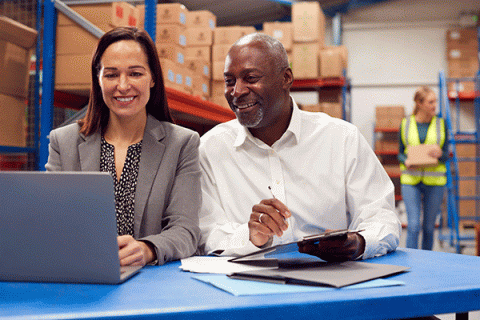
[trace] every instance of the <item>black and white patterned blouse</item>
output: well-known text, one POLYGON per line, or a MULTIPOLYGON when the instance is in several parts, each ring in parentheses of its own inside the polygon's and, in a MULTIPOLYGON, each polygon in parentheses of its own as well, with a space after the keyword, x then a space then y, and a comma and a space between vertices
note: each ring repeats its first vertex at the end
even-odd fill
POLYGON ((134 235, 134 215, 135 193, 137 183, 138 171, 141 153, 142 141, 128 147, 125 163, 119 180, 117 180, 114 152, 114 146, 108 143, 102 136, 101 145, 100 171, 110 173, 114 181, 115 203, 116 210, 117 228, 118 235, 134 235))

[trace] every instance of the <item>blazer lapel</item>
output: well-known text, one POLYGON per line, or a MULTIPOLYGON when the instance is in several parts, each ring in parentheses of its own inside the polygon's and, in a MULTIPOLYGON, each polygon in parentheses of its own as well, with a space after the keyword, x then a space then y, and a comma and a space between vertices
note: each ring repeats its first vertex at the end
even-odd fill
POLYGON ((144 135, 142 143, 142 148, 140 160, 137 184, 135 196, 135 211, 134 234, 138 236, 146 204, 151 192, 152 186, 165 151, 165 144, 161 141, 165 136, 165 131, 162 124, 157 120, 151 116, 148 116, 144 135))
POLYGON ((82 143, 80 143, 78 147, 79 152, 81 171, 100 171, 100 164, 101 142, 101 133, 96 133, 85 138, 84 134, 80 135, 86 140, 82 143))

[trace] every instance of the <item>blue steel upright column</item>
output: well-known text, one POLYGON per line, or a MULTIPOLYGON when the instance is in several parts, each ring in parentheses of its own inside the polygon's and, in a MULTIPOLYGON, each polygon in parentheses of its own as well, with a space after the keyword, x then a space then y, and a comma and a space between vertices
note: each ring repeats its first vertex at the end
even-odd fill
POLYGON ((54 82, 54 76, 55 40, 55 33, 57 17, 54 5, 54 0, 46 0, 44 3, 44 22, 43 45, 43 55, 42 59, 43 65, 42 97, 40 107, 40 128, 39 151, 39 161, 38 159, 39 170, 45 170, 45 165, 48 159, 48 146, 49 142, 48 137, 53 125, 54 82))
POLYGON ((155 42, 156 34, 156 0, 145 0, 145 18, 144 27, 154 42, 155 42))

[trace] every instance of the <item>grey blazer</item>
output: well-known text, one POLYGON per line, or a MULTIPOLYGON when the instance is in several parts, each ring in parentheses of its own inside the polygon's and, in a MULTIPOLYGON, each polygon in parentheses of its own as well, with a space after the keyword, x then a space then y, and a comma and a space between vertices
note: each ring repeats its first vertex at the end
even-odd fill
MULTIPOLYGON (((200 235, 198 223, 198 214, 201 203, 199 153, 198 154, 199 134, 193 131, 167 122, 161 122, 148 115, 143 141, 135 196, 134 229, 134 238, 147 241, 154 245, 159 265, 171 260, 176 260, 193 255, 196 251, 200 235)), ((78 124, 72 124, 67 126, 53 130, 50 134, 49 155, 48 162, 45 167, 49 171, 100 171, 101 133, 96 133, 86 137, 78 132, 80 128, 78 124)))

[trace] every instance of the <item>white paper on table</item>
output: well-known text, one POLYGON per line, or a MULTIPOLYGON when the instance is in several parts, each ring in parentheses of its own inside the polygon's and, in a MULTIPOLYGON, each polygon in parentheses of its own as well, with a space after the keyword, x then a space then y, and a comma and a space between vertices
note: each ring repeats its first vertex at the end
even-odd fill
POLYGON ((181 264, 180 269, 191 272, 198 273, 228 274, 231 274, 235 272, 250 271, 255 270, 274 269, 278 267, 264 267, 254 266, 230 262, 228 260, 233 258, 229 256, 222 256, 218 257, 214 256, 193 256, 185 259, 181 259, 181 264))

